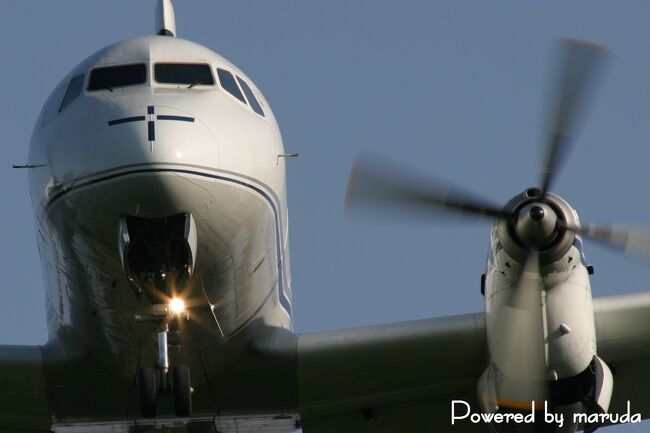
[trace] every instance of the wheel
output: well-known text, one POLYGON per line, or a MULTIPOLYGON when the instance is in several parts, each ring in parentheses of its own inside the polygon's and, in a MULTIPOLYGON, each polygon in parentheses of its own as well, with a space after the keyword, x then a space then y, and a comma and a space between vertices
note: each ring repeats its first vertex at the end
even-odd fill
POLYGON ((178 365, 173 367, 173 388, 175 408, 176 415, 180 417, 186 417, 190 416, 192 411, 191 396, 190 373, 189 367, 184 365, 178 365))
POLYGON ((156 416, 156 406, 158 382, 158 373, 156 369, 149 367, 142 367, 138 373, 139 391, 141 414, 143 418, 151 418, 156 416))

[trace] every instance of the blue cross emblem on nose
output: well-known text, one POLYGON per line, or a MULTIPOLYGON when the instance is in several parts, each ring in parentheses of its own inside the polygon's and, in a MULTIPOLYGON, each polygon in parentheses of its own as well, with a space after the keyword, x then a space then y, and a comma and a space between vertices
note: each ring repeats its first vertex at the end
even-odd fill
POLYGON ((155 110, 154 106, 147 106, 147 116, 136 116, 117 119, 108 121, 108 127, 126 123, 143 121, 147 121, 148 127, 148 138, 152 152, 153 150, 153 145, 155 141, 156 134, 155 123, 156 120, 167 121, 177 121, 193 123, 196 119, 192 117, 171 115, 155 115, 155 110))

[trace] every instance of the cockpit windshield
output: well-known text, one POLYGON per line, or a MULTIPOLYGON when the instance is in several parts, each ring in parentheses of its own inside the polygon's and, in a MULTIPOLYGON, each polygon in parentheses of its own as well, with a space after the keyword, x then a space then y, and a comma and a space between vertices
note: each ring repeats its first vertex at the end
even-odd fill
POLYGON ((191 86, 200 85, 214 85, 215 83, 209 64, 183 63, 155 63, 154 75, 156 82, 161 83, 187 85, 191 86))
POLYGON ((91 71, 88 87, 88 91, 104 90, 106 89, 111 91, 115 88, 136 85, 145 83, 147 80, 146 64, 131 64, 129 65, 122 65, 96 68, 91 71))

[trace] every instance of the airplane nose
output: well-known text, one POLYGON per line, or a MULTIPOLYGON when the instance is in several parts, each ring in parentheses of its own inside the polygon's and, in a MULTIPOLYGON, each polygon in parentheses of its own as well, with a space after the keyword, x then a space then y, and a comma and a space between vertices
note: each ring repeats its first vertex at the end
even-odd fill
POLYGON ((112 114, 101 126, 89 146, 87 160, 92 171, 112 169, 140 164, 165 163, 188 165, 200 165, 219 168, 219 154, 216 140, 209 128, 194 115, 177 108, 149 105, 112 114))

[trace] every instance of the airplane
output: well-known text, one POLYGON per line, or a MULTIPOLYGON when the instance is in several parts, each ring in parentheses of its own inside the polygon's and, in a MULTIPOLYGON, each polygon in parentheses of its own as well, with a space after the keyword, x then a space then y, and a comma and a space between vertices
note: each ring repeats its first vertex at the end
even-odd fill
MULTIPOLYGON (((515 336, 495 341, 488 337, 517 330, 534 331, 537 311, 516 293, 540 292, 538 281, 548 278, 548 263, 535 270, 535 254, 545 254, 542 243, 501 246, 486 274, 485 293, 491 308, 506 308, 506 326, 481 314, 474 314, 311 334, 293 334, 285 184, 285 160, 294 154, 286 152, 271 109, 258 88, 241 70, 209 49, 177 37, 172 1, 160 0, 155 35, 124 41, 100 50, 73 69, 52 93, 36 122, 27 164, 19 166, 28 171, 46 290, 49 342, 42 346, 0 346, 4 395, 0 424, 3 431, 124 432, 177 428, 192 431, 307 431, 438 431, 449 426, 449 401, 462 399, 488 411, 512 398, 499 393, 524 391, 523 400, 546 392, 535 372, 507 370, 512 362, 499 346, 527 353, 540 345, 517 345, 515 336), (506 255, 513 254, 512 271, 501 278, 496 267, 506 255), (512 388, 499 369, 511 374, 520 386, 512 388)), ((566 307, 558 310, 571 338, 597 340, 597 353, 592 343, 564 365, 559 364, 553 382, 563 381, 566 371, 588 372, 580 380, 600 379, 602 385, 587 403, 620 412, 627 398, 647 408, 642 386, 645 370, 647 295, 595 299, 592 310, 586 297, 577 312, 586 326, 576 326, 566 307), (597 373, 581 370, 586 358, 597 373)), ((599 234, 598 229, 584 232, 567 203, 544 188, 527 190, 505 209, 498 209, 494 237, 509 219, 529 205, 525 219, 513 229, 523 237, 556 236, 545 232, 549 216, 556 215, 568 248, 576 269, 571 272, 586 291, 589 286, 575 237, 599 234)), ((361 197, 364 183, 372 193, 375 172, 361 159, 351 197, 361 197)), ((487 426, 462 423, 452 431, 486 431, 487 426)), ((572 345, 559 338, 547 350, 561 351, 572 345)))

